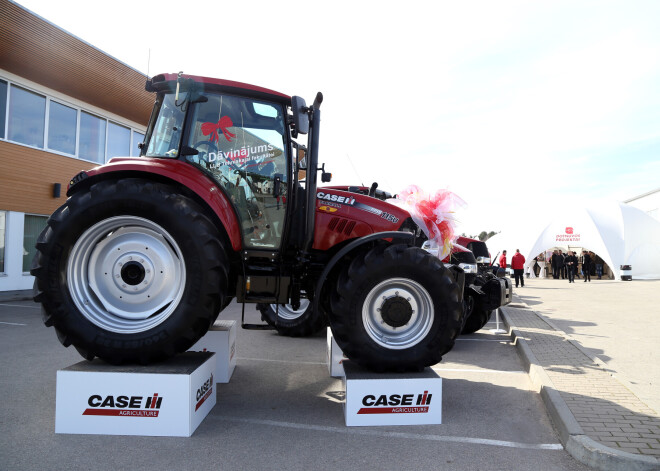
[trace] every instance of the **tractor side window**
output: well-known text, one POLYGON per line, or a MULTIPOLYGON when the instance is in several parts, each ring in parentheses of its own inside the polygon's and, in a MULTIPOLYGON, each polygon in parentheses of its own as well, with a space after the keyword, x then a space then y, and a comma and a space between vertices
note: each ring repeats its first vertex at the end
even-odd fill
MULTIPOLYGON (((182 130, 185 113, 181 106, 175 106, 175 94, 168 94, 163 97, 155 124, 150 131, 150 135, 148 139, 149 144, 145 155, 149 157, 177 157, 179 152, 179 147, 182 135, 182 130)), ((179 94, 179 103, 185 101, 185 93, 179 94)))
POLYGON ((283 106, 229 95, 206 94, 207 101, 196 104, 193 110, 192 126, 187 145, 197 150, 197 154, 186 156, 186 160, 207 170, 223 188, 235 207, 242 227, 244 245, 248 248, 279 248, 286 214, 287 160, 283 106), (277 178, 280 182, 278 194, 274 194, 277 178))

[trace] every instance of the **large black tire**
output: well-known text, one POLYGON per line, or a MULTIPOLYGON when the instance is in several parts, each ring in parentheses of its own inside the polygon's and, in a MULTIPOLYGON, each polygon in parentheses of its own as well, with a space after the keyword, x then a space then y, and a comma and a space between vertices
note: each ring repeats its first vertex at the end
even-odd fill
POLYGON ((440 260, 421 249, 400 244, 385 246, 378 246, 355 257, 339 276, 336 286, 336 291, 331 298, 330 326, 337 343, 349 359, 364 367, 374 371, 414 371, 438 363, 444 354, 452 348, 461 328, 463 319, 462 286, 440 260))
POLYGON ((35 277, 35 301, 41 302, 44 324, 54 327, 63 346, 73 345, 83 357, 89 360, 98 357, 113 364, 128 363, 145 364, 165 359, 190 348, 210 327, 227 300, 228 260, 219 231, 205 215, 199 205, 170 186, 136 178, 100 181, 75 193, 49 218, 47 226, 39 237, 31 272, 35 277))
POLYGON ((466 320, 462 330, 460 334, 470 334, 476 332, 484 327, 488 322, 492 314, 492 310, 487 310, 478 304, 476 304, 468 318, 466 320))
POLYGON ((260 311, 265 322, 275 328, 279 335, 294 337, 302 337, 314 335, 322 329, 325 325, 325 320, 323 314, 313 312, 313 306, 312 302, 306 299, 301 299, 301 306, 296 310, 289 304, 257 304, 257 309, 260 311))

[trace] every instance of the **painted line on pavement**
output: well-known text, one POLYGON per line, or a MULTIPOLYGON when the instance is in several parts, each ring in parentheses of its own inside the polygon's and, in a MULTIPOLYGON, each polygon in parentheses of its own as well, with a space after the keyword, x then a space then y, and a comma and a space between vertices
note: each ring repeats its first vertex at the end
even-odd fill
POLYGON ((27 324, 16 323, 4 322, 0 322, 0 324, 10 325, 21 326, 26 326, 27 324))
POLYGON ((499 440, 484 439, 478 438, 448 436, 399 432, 390 432, 360 429, 315 425, 287 422, 258 419, 241 418, 221 415, 216 417, 221 419, 250 424, 262 425, 294 429, 336 433, 402 439, 423 440, 439 442, 449 442, 465 444, 474 444, 512 448, 542 450, 563 450, 563 446, 558 443, 549 443, 533 444, 499 440))
POLYGON ((326 362, 313 362, 303 361, 289 360, 271 359, 251 358, 241 357, 237 357, 237 360, 255 361, 268 362, 284 363, 291 364, 296 364, 319 365, 326 365, 326 362))
POLYGON ((459 338, 455 340, 457 341, 472 341, 493 342, 507 342, 511 343, 511 341, 510 337, 506 337, 508 338, 494 339, 483 339, 463 338, 459 338))
POLYGON ((491 374, 491 373, 498 374, 527 374, 527 371, 511 371, 501 370, 479 369, 471 369, 449 368, 438 368, 432 367, 433 370, 437 372, 469 372, 491 374))
POLYGON ((40 309, 40 306, 33 306, 27 305, 23 306, 23 305, 4 304, 0 303, 0 306, 14 307, 25 308, 40 309))

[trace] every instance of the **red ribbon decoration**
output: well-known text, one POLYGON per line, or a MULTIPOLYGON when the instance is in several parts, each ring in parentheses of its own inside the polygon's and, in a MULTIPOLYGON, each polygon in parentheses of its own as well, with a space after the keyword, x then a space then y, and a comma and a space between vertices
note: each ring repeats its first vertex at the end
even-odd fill
POLYGON ((209 122, 202 123, 201 130, 204 135, 211 135, 210 142, 218 142, 219 138, 218 129, 221 130, 225 138, 229 141, 236 137, 236 134, 230 132, 227 128, 233 126, 232 120, 227 116, 222 116, 217 123, 209 122))

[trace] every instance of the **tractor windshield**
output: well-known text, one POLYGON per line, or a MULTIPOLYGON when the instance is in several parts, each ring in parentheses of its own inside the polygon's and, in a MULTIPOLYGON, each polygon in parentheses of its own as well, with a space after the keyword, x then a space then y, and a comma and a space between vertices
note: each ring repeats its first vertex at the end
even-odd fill
MULTIPOLYGON (((148 130, 148 140, 149 144, 145 155, 149 157, 178 157, 179 153, 179 147, 182 135, 183 123, 185 116, 185 108, 182 106, 176 106, 174 94, 159 95, 156 105, 158 117, 152 128, 148 130)), ((179 102, 185 102, 185 93, 179 94, 179 102)))
POLYGON ((192 115, 185 145, 197 151, 197 155, 185 155, 186 160, 212 174, 215 180, 222 186, 234 205, 242 226, 244 246, 248 248, 263 248, 274 249, 280 246, 285 218, 287 201, 287 152, 284 115, 285 111, 282 105, 234 96, 206 93, 207 101, 195 103, 191 111, 192 115))

